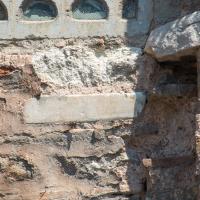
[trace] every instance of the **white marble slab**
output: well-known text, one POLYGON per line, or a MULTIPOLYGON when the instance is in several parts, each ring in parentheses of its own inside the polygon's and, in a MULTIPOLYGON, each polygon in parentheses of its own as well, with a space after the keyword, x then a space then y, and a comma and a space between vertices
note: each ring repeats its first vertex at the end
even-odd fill
POLYGON ((117 93, 104 94, 84 95, 80 95, 58 96, 43 96, 38 100, 34 98, 27 101, 24 108, 24 118, 26 123, 52 123, 75 122, 82 122, 102 120, 106 120, 125 119, 130 118, 137 117, 142 110, 144 106, 146 101, 146 97, 145 93, 141 92, 134 93, 123 94, 117 93))

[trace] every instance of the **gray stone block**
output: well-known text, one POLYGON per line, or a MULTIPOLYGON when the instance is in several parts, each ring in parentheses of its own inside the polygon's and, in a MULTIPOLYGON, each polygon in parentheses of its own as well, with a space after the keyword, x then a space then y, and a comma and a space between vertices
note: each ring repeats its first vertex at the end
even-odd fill
POLYGON ((179 19, 174 21, 166 24, 152 31, 145 48, 145 51, 160 61, 175 60, 179 60, 181 56, 195 55, 196 54, 196 50, 200 45, 200 12, 198 11, 179 19))

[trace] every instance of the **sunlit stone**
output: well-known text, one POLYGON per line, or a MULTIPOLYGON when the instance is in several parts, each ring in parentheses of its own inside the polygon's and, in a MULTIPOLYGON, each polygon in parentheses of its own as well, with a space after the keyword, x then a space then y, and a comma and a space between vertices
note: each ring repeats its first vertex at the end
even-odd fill
POLYGON ((146 94, 142 92, 136 92, 134 93, 121 94, 119 93, 102 94, 86 95, 79 95, 57 96, 43 96, 38 100, 34 98, 31 99, 26 102, 24 110, 24 118, 27 123, 48 123, 73 122, 78 121, 80 122, 104 120, 126 119, 130 118, 137 117, 143 109, 146 102, 146 94))

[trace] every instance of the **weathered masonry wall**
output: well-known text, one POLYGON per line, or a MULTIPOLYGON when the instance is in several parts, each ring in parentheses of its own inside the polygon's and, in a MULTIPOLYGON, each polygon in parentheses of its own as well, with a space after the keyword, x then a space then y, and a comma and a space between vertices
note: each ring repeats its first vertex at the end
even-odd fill
POLYGON ((199 196, 199 101, 198 97, 199 89, 199 53, 199 12, 200 4, 199 0, 125 0, 80 0, 74 1, 44 0, 10 1, 2 0, 0 4, 0 199, 7 200, 198 200, 199 196))

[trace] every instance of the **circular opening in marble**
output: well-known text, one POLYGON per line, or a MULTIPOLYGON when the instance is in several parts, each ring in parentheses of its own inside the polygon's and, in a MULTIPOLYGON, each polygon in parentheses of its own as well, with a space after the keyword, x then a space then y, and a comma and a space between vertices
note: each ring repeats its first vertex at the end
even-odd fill
POLYGON ((136 17, 137 1, 135 0, 123 0, 123 4, 122 17, 124 19, 132 19, 136 18, 136 17))
POLYGON ((0 21, 8 20, 8 13, 6 8, 4 4, 0 1, 0 21))
POLYGON ((22 10, 24 19, 26 20, 33 21, 45 21, 52 20, 57 17, 58 13, 57 8, 54 2, 50 0, 35 0, 29 1, 31 0, 26 0, 22 5, 22 10))
POLYGON ((75 0, 75 1, 72 5, 72 12, 73 18, 81 20, 95 20, 106 19, 108 16, 108 7, 105 1, 101 0, 75 0))

